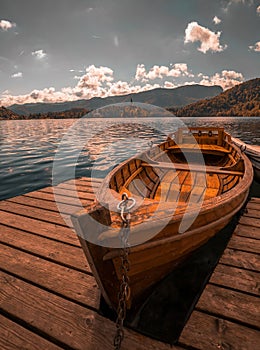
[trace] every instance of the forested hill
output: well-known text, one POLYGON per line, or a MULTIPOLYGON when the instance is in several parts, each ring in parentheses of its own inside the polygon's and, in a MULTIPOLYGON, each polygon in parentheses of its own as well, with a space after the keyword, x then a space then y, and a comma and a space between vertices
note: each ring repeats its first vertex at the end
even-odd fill
POLYGON ((191 117, 200 116, 260 116, 260 78, 256 78, 245 82, 225 91, 218 95, 212 98, 208 99, 204 99, 192 104, 190 104, 182 108, 181 108, 174 112, 178 116, 187 116, 191 117))
POLYGON ((11 119, 18 119, 19 117, 18 115, 9 109, 8 109, 3 106, 1 107, 0 108, 0 120, 11 119))

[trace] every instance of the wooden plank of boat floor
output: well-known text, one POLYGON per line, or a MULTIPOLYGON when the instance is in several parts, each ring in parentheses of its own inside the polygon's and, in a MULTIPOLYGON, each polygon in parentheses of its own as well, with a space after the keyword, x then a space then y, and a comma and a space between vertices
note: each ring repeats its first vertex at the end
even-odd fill
MULTIPOLYGON (((179 340, 179 344, 198 349, 216 349, 249 350, 258 348, 260 343, 260 320, 259 316, 260 304, 260 289, 259 285, 260 277, 260 239, 259 219, 255 218, 258 222, 258 224, 254 221, 251 227, 250 220, 245 222, 242 217, 239 222, 243 221, 243 224, 238 224, 223 254, 186 325, 179 340), (250 233, 240 236, 242 227, 250 233), (254 229, 252 238, 252 227, 254 229)), ((252 203, 260 209, 260 199, 252 199, 246 206, 251 208, 252 203)))
MULTIPOLYGON (((113 349, 113 338, 115 331, 115 324, 97 313, 99 305, 100 293, 95 280, 91 272, 74 231, 67 227, 59 216, 59 209, 54 201, 54 197, 51 190, 47 189, 46 194, 43 190, 30 193, 0 202, 0 253, 0 348, 5 350, 20 349, 36 350, 77 349, 95 350, 104 349, 113 349)), ((185 350, 180 346, 173 347, 151 339, 127 329, 122 349, 145 350, 161 350, 172 349, 185 350)), ((94 188, 90 189, 90 179, 84 178, 75 181, 81 192, 86 194, 85 201, 88 205, 93 200, 93 196, 88 196, 94 188)), ((65 182, 63 189, 70 189, 74 180, 65 182)), ((65 209, 68 215, 72 212, 69 204, 65 209)), ((100 184, 101 180, 93 180, 96 187, 100 184)), ((66 193, 63 192, 62 199, 66 203, 66 193)))

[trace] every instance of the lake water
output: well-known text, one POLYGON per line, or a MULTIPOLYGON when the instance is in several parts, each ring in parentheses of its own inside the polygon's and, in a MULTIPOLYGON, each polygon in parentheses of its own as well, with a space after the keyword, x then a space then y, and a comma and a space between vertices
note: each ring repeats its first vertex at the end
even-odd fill
POLYGON ((186 118, 178 119, 174 117, 159 118, 126 118, 122 119, 114 118, 94 118, 48 120, 36 120, 0 121, 0 199, 4 199, 41 188, 52 184, 53 160, 56 155, 55 184, 73 177, 87 176, 104 177, 114 166, 130 156, 149 147, 149 141, 156 143, 162 141, 168 133, 175 131, 183 123, 188 126, 221 126, 234 136, 240 138, 249 144, 260 144, 260 118, 249 117, 245 118, 239 117, 186 118))

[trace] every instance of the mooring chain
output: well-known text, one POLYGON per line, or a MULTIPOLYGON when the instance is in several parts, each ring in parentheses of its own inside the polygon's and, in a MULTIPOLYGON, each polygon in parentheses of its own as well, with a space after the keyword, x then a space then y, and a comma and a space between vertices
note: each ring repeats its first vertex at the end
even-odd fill
POLYGON ((130 267, 130 263, 128 257, 130 250, 128 239, 130 231, 130 222, 131 216, 129 210, 132 209, 135 204, 135 200, 132 198, 128 198, 127 194, 124 193, 122 196, 122 200, 117 207, 121 214, 122 221, 122 225, 119 236, 123 245, 120 256, 121 260, 121 278, 118 296, 118 303, 116 325, 116 333, 114 339, 114 350, 120 350, 122 342, 124 338, 124 322, 126 315, 127 304, 130 299, 130 293, 129 278, 128 274, 130 267), (128 203, 133 202, 130 204, 128 203))

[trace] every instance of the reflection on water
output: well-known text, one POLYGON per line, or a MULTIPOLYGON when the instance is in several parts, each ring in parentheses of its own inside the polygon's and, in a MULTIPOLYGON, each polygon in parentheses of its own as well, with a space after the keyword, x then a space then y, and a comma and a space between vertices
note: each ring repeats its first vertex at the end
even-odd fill
MULTIPOLYGON (((61 163, 63 167, 61 180, 66 180, 66 170, 74 168, 75 157, 80 147, 81 153, 77 161, 76 176, 90 176, 91 172, 93 176, 104 177, 108 171, 121 161, 138 152, 148 148, 148 141, 158 142, 162 141, 168 133, 175 131, 181 124, 179 120, 173 117, 171 118, 135 118, 115 119, 111 118, 101 119, 34 120, 0 121, 0 162, 1 166, 0 181, 0 199, 7 198, 53 184, 52 183, 52 162, 62 138, 70 127, 76 122, 75 127, 69 140, 63 148, 61 163)), ((183 118, 182 121, 188 126, 222 126, 234 136, 252 144, 260 144, 260 118, 183 118)))

